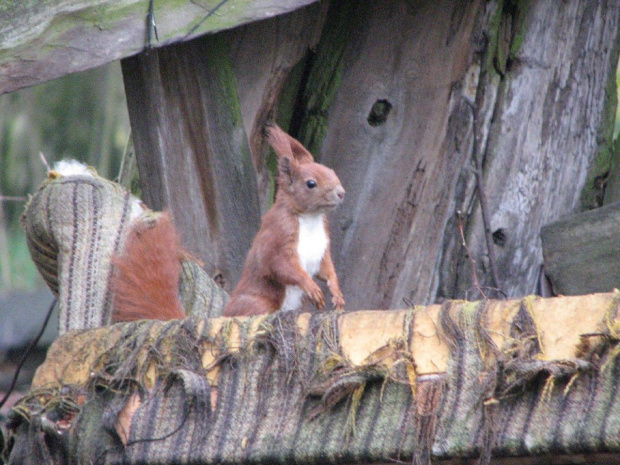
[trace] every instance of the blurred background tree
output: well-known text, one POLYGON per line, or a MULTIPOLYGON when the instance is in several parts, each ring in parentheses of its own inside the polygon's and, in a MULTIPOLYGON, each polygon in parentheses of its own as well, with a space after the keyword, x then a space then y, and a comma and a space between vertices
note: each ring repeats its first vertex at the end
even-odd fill
POLYGON ((122 78, 119 63, 115 62, 105 66, 75 74, 31 88, 0 96, 0 196, 6 197, 0 204, 0 291, 14 289, 31 289, 43 284, 31 261, 24 237, 19 227, 19 218, 23 210, 27 196, 35 191, 46 175, 46 168, 38 155, 42 152, 50 165, 64 158, 76 159, 96 168, 103 176, 114 179, 118 174, 120 162, 129 138, 130 130, 122 78))

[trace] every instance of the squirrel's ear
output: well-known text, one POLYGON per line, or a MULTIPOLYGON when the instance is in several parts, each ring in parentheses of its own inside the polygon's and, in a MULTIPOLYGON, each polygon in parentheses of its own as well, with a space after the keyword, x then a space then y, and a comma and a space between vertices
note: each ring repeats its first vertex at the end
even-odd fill
POLYGON ((298 141, 283 131, 280 127, 275 124, 265 127, 264 131, 267 136, 269 143, 279 157, 293 157, 297 162, 302 163, 313 162, 314 160, 310 152, 298 141))
POLYGON ((295 160, 285 156, 286 157, 280 157, 279 161, 278 166, 280 177, 284 179, 288 184, 293 184, 298 176, 298 165, 295 160))
POLYGON ((298 140, 287 134, 290 144, 293 155, 299 163, 307 163, 314 162, 314 159, 312 155, 298 140))

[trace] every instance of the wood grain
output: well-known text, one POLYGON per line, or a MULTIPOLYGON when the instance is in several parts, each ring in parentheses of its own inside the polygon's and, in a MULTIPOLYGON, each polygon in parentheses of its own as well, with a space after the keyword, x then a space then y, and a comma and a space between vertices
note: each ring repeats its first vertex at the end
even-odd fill
MULTIPOLYGON (((0 3, 0 94, 47 81, 64 75, 98 66, 143 51, 147 46, 147 15, 149 7, 149 0, 5 0, 0 3)), ((155 0, 154 11, 159 38, 159 42, 153 37, 152 46, 156 48, 191 39, 203 34, 232 28, 247 23, 268 18, 291 11, 311 3, 316 0, 227 0, 207 20, 203 19, 220 4, 220 0, 187 1, 155 0)))
POLYGON ((247 252, 260 223, 255 171, 250 156, 226 42, 221 35, 213 35, 127 59, 122 62, 130 118, 132 126, 137 159, 143 185, 143 196, 147 204, 157 209, 169 208, 181 232, 184 246, 205 263, 206 270, 230 291, 239 278, 247 252))

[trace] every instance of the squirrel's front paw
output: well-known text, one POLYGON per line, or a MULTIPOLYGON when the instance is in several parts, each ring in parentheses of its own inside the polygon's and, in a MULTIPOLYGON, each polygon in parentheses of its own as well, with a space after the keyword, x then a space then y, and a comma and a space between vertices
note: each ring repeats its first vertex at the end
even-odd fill
POLYGON ((318 309, 322 309, 324 306, 324 298, 323 293, 319 286, 315 282, 311 280, 305 285, 303 290, 308 297, 315 305, 318 309))
POLYGON ((336 310, 343 311, 344 309, 345 301, 343 296, 341 293, 339 294, 332 295, 332 304, 336 310))

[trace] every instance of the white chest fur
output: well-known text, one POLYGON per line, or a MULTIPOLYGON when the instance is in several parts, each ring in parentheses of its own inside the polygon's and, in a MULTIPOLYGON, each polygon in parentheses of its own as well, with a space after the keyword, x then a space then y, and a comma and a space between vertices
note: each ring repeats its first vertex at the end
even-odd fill
MULTIPOLYGON (((329 242, 324 225, 324 215, 299 215, 299 230, 297 251, 302 268, 311 276, 316 275, 320 269, 321 262, 329 244, 329 242)), ((294 310, 300 307, 303 294, 302 290, 297 286, 286 286, 285 297, 284 301, 282 305, 282 310, 294 310)))

